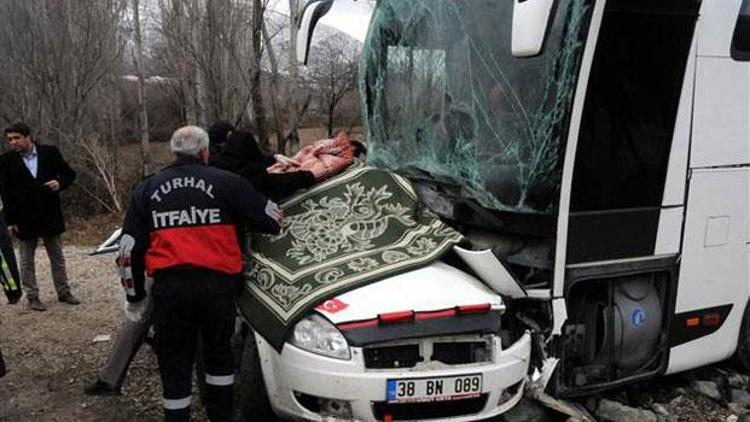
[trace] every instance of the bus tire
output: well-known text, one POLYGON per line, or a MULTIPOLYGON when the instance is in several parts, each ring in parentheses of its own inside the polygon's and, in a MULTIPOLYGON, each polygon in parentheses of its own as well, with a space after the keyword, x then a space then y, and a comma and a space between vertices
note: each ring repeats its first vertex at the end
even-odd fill
POLYGON ((748 301, 743 314, 738 340, 737 347, 733 360, 735 364, 739 366, 746 371, 750 371, 750 301, 748 301))
POLYGON ((235 369, 235 407, 236 421, 278 421, 272 409, 263 377, 258 349, 253 330, 249 329, 244 333, 238 333, 234 345, 237 357, 235 369))

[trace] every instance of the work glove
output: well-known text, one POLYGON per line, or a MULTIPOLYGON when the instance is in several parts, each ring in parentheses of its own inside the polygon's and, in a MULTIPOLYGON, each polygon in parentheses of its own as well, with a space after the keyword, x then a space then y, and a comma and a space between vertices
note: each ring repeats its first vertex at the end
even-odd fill
POLYGON ((138 302, 130 302, 126 300, 124 309, 125 317, 132 322, 137 323, 144 321, 148 316, 148 315, 152 301, 148 296, 150 295, 154 280, 152 277, 145 276, 145 284, 146 298, 138 302))

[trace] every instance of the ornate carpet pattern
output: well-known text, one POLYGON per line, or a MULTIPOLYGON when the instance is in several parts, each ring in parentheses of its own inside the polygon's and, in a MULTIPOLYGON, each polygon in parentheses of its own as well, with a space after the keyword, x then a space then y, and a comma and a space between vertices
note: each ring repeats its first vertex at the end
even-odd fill
POLYGON ((399 176, 379 169, 361 168, 348 171, 282 203, 285 217, 281 233, 275 236, 259 235, 253 237, 244 277, 245 287, 237 303, 245 318, 273 345, 280 350, 290 329, 317 304, 336 295, 382 278, 424 266, 437 259, 462 238, 460 234, 442 222, 426 208, 419 206, 415 192, 407 180, 399 176))

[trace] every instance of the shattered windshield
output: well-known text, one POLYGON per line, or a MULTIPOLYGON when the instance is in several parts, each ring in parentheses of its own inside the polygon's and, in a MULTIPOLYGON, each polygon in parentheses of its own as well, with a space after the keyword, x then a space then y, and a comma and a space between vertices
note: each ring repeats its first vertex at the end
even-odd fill
POLYGON ((373 16, 360 67, 360 86, 366 118, 370 164, 412 174, 426 174, 461 186, 464 193, 488 209, 529 213, 551 213, 556 209, 564 141, 593 0, 558 0, 552 13, 542 54, 531 58, 518 58, 511 55, 511 38, 514 1, 504 0, 380 0, 373 16))

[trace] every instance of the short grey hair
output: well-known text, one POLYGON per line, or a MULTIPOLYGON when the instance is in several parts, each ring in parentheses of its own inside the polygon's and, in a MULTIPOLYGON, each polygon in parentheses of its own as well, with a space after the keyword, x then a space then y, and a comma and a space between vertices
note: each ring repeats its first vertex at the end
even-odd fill
POLYGON ((209 147, 209 138, 207 132, 201 128, 196 126, 185 126, 176 130, 171 137, 170 144, 171 151, 176 154, 181 154, 198 157, 200 150, 209 147))

